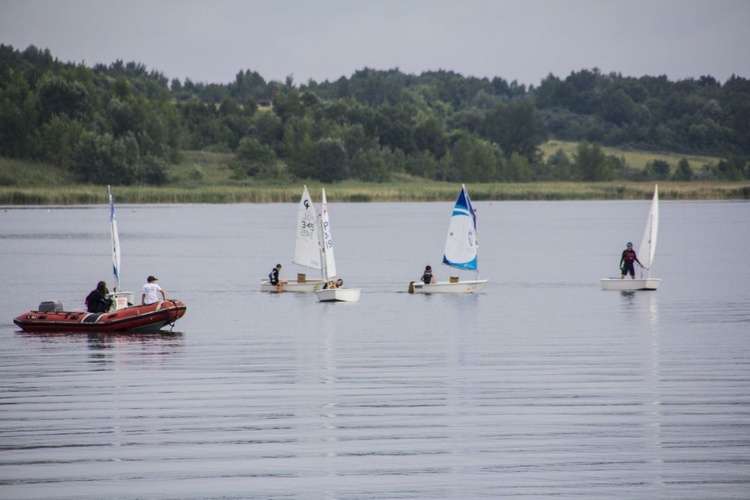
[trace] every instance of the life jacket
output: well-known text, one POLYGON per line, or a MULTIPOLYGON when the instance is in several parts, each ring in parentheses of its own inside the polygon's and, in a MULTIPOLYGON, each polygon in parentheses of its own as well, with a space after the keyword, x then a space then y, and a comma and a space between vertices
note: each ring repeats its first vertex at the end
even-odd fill
POLYGON ((433 276, 431 271, 426 271, 423 275, 422 279, 423 283, 428 284, 430 284, 432 280, 433 276))
POLYGON ((269 279, 271 283, 272 284, 276 284, 278 281, 278 270, 275 268, 273 268, 271 272, 270 274, 269 272, 269 279))
POLYGON ((624 259, 626 262, 630 262, 631 263, 635 261, 636 256, 636 252, 632 250, 626 250, 625 252, 624 259))

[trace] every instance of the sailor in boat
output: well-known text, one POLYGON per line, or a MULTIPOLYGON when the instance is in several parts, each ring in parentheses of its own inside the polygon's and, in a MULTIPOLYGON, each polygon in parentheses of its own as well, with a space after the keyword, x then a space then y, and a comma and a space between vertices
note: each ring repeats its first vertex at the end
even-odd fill
POLYGON ((636 253, 633 249, 632 242, 628 242, 626 248, 622 253, 620 262, 621 274, 621 278, 619 279, 624 279, 627 274, 631 274, 631 279, 635 279, 635 273, 634 264, 636 261, 640 267, 645 268, 640 262, 637 257, 636 253))
POLYGON ((282 269, 282 265, 281 264, 277 264, 272 270, 269 274, 269 281, 271 285, 278 285, 280 282, 279 274, 281 269, 282 269))
POLYGON ((109 291, 106 282, 100 281, 95 289, 89 293, 85 300, 88 312, 93 313, 100 313, 109 311, 113 303, 112 299, 107 298, 109 291))
POLYGON ((166 297, 165 292, 160 286, 157 282, 158 280, 153 276, 149 276, 147 279, 147 283, 143 286, 142 301, 142 305, 147 305, 161 301, 160 300, 157 294, 161 293, 163 301, 167 301, 166 297))
POLYGON ((430 265, 426 265, 425 269, 421 278, 421 281, 425 284, 433 284, 437 282, 432 271, 432 269, 430 265))
POLYGON ((323 285, 323 289, 329 289, 342 288, 343 286, 343 280, 340 278, 335 281, 335 282, 332 280, 323 285))

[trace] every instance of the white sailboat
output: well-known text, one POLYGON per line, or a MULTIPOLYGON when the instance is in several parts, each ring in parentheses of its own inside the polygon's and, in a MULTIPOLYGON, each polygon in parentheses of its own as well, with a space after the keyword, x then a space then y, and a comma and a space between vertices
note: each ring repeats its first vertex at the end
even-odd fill
POLYGON ((457 277, 451 277, 449 281, 426 284, 421 282, 411 282, 409 286, 409 293, 474 293, 484 290, 488 281, 478 279, 478 247, 476 225, 476 216, 464 184, 454 206, 452 213, 444 251, 443 264, 459 270, 475 271, 475 280, 461 280, 457 277))
POLYGON ((121 261, 120 252, 120 244, 111 186, 108 186, 108 190, 110 210, 111 246, 112 252, 114 283, 113 292, 108 297, 113 300, 114 309, 122 309, 134 304, 134 292, 121 291, 120 278, 121 261))
MULTIPOLYGON (((322 260, 323 279, 327 283, 334 281, 337 275, 337 271, 335 262, 330 222, 325 189, 322 189, 322 211, 319 220, 320 249, 322 260)), ((320 302, 357 302, 360 298, 360 289, 354 289, 341 287, 339 288, 328 288, 316 290, 316 294, 320 302)))
POLYGON ((632 279, 627 276, 621 280, 619 277, 607 278, 601 279, 601 288, 604 290, 621 290, 625 291, 644 290, 656 290, 661 282, 661 279, 651 278, 651 272, 657 241, 659 221, 659 208, 658 185, 656 185, 650 208, 644 233, 637 256, 643 266, 640 270, 640 277, 636 279, 632 279), (643 277, 643 268, 647 270, 646 277, 643 277))
MULTIPOLYGON (((317 221, 318 217, 313 202, 305 185, 298 207, 296 227, 295 248, 293 263, 301 266, 322 271, 321 256, 319 245, 319 229, 317 221)), ((297 280, 285 280, 276 285, 272 285, 268 279, 261 282, 261 291, 274 292, 311 292, 321 288, 324 283, 321 279, 306 280, 306 274, 298 273, 297 280)))

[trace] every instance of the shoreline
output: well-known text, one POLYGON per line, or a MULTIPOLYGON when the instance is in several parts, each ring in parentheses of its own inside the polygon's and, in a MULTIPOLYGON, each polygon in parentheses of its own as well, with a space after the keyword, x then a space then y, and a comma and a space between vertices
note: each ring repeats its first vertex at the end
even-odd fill
MULTIPOLYGON (((568 183, 562 182, 466 184, 472 201, 646 200, 651 198, 654 184, 659 184, 660 200, 750 200, 750 181, 736 182, 703 181, 699 182, 664 182, 642 182, 568 183)), ((187 187, 112 186, 116 202, 123 204, 218 204, 241 203, 298 203, 304 181, 296 184, 271 186, 251 185, 214 185, 187 187)), ((311 194, 324 186, 330 202, 414 202, 453 201, 460 189, 461 183, 411 182, 399 183, 371 184, 348 182, 323 186, 316 182, 307 182, 311 194)), ((71 185, 59 188, 0 186, 0 207, 30 206, 96 205, 108 203, 107 186, 71 185)))

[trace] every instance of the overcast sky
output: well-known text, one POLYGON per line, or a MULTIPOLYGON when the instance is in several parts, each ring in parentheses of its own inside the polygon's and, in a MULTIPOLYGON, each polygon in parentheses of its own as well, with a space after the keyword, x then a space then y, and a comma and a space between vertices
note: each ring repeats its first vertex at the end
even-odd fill
POLYGON ((31 45, 48 50, 61 61, 109 64, 117 60, 138 62, 169 77, 208 83, 229 83, 240 70, 256 71, 268 81, 293 76, 295 84, 348 77, 365 67, 382 70, 397 68, 411 74, 443 69, 474 77, 498 77, 534 86, 550 73, 562 78, 575 71, 597 67, 604 73, 617 72, 625 76, 666 75, 671 81, 710 75, 723 82, 733 74, 750 79, 750 0, 249 0, 0 0, 0 43, 22 50, 31 45))

